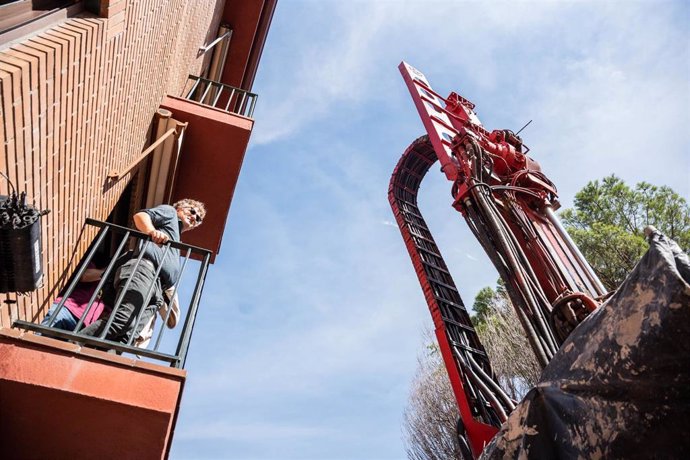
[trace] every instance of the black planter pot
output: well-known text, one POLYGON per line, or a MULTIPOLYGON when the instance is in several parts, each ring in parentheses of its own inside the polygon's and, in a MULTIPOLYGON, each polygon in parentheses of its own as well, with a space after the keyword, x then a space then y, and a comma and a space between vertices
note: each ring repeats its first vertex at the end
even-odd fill
POLYGON ((37 289, 42 283, 43 272, 41 258, 42 251, 40 219, 36 219, 33 223, 22 228, 0 228, 0 293, 17 292, 28 292, 37 289))

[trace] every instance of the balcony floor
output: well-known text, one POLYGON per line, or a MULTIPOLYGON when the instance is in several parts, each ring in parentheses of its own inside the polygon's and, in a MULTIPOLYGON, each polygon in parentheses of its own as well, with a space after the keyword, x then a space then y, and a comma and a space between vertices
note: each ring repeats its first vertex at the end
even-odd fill
POLYGON ((185 371, 162 366, 95 350, 13 329, 0 329, 0 445, 5 446, 2 458, 100 459, 131 458, 144 459, 165 458, 169 449, 182 391, 186 375, 185 371))

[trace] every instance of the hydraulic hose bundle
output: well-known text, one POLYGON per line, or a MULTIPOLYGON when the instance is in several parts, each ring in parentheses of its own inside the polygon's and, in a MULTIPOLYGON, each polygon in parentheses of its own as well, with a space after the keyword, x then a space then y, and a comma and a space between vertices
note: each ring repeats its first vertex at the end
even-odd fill
MULTIPOLYGON (((518 316, 541 366, 546 366, 558 348, 549 324, 550 304, 541 288, 525 254, 499 209, 491 188, 484 180, 484 153, 476 141, 467 140, 463 148, 473 168, 472 186, 468 187, 468 194, 462 201, 462 210, 471 229, 491 259, 500 275, 506 282, 506 287, 517 311, 518 316)), ((502 205, 517 214, 510 202, 506 200, 502 205)))

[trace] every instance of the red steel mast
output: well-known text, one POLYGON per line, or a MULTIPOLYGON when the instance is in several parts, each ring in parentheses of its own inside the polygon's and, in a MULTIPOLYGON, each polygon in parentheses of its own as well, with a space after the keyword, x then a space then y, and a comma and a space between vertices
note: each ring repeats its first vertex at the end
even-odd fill
POLYGON ((421 181, 431 165, 438 160, 445 175, 452 183, 453 207, 461 213, 505 282, 508 293, 539 363, 544 367, 573 328, 597 307, 606 290, 563 227, 554 212, 559 207, 555 185, 542 173, 539 165, 525 154, 529 151, 518 135, 509 130, 485 130, 474 111, 474 104, 453 91, 445 98, 434 92, 424 74, 403 61, 399 67, 427 132, 406 150, 393 173, 389 190, 389 200, 417 273, 435 324, 437 337, 460 411, 459 435, 462 441, 466 439, 466 455, 477 457, 515 405, 497 383, 484 350, 478 338, 448 270, 417 206, 416 196, 421 181))

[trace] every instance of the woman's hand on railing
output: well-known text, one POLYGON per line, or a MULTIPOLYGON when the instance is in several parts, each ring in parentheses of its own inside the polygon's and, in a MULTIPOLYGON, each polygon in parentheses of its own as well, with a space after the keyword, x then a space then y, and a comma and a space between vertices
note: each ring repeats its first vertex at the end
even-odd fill
POLYGON ((166 233, 156 229, 149 215, 145 211, 140 211, 133 216, 133 220, 136 228, 143 233, 151 237, 152 241, 159 245, 167 243, 170 238, 166 233))
POLYGON ((160 245, 164 244, 168 242, 170 238, 167 234, 159 230, 153 230, 149 232, 148 233, 148 234, 154 242, 160 245))

